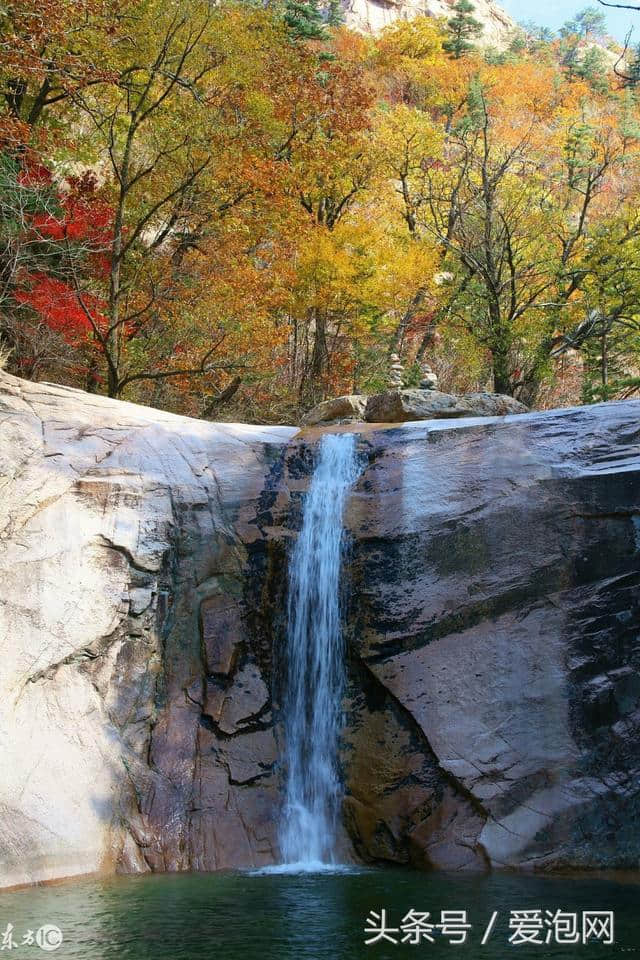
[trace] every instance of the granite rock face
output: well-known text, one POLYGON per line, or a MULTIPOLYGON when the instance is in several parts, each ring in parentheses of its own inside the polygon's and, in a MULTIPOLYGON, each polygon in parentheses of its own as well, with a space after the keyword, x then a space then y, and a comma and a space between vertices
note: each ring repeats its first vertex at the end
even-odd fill
POLYGON ((0 642, 2 665, 0 672, 0 887, 101 870, 137 871, 260 865, 274 859, 275 745, 270 716, 270 693, 255 651, 246 603, 249 579, 246 544, 257 536, 257 510, 270 472, 292 430, 203 423, 50 385, 23 382, 3 374, 0 378, 0 642))
POLYGON ((327 422, 344 421, 352 421, 363 420, 368 398, 364 395, 347 395, 329 399, 316 405, 304 418, 304 425, 311 426, 327 422))
POLYGON ((509 396, 479 392, 461 395, 452 395, 433 390, 413 389, 389 390, 389 391, 369 397, 366 405, 364 419, 370 423, 398 423, 423 420, 502 416, 528 413, 528 407, 509 396))
POLYGON ((476 417, 492 417, 527 413, 528 409, 524 404, 509 396, 480 392, 458 395, 447 394, 434 389, 396 388, 372 396, 350 395, 331 399, 318 404, 309 411, 303 421, 305 426, 363 421, 369 423, 401 423, 411 421, 476 417))
MULTIPOLYGON (((375 32, 400 19, 406 20, 423 15, 448 19, 453 15, 452 10, 455 0, 344 0, 342 5, 346 24, 353 29, 365 32, 375 32)), ((493 0, 474 0, 474 18, 483 24, 483 32, 479 41, 481 45, 501 47, 505 46, 508 38, 516 28, 515 21, 493 0)))
MULTIPOLYGON (((0 887, 96 871, 142 871, 261 866, 277 859, 276 825, 281 793, 278 706, 286 556, 312 470, 317 431, 203 423, 62 388, 0 376, 0 757, 0 887)), ((640 853, 640 594, 640 403, 631 402, 521 416, 340 427, 357 430, 365 466, 344 516, 350 544, 344 571, 348 673, 343 744, 345 856, 450 869, 636 867, 640 853)))
POLYGON ((348 809, 357 846, 364 857, 379 858, 386 843, 388 859, 459 868, 479 866, 555 869, 574 867, 636 867, 640 856, 640 542, 640 403, 631 402, 486 421, 420 424, 364 434, 361 445, 370 462, 351 499, 347 522, 352 538, 352 700, 345 752, 348 809))

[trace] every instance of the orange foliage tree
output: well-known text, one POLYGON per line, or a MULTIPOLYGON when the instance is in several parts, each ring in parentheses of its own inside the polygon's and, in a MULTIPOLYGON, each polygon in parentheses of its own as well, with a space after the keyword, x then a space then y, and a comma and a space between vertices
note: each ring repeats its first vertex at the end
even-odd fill
MULTIPOLYGON (((200 415, 296 420, 304 408, 330 394, 379 389, 386 383, 389 354, 401 353, 411 381, 426 355, 437 364, 448 387, 487 387, 534 401, 543 381, 552 375, 552 359, 569 341, 587 351, 586 315, 624 315, 606 271, 617 263, 630 291, 638 230, 631 201, 637 185, 640 119, 634 94, 619 89, 614 73, 567 70, 559 40, 517 38, 500 53, 474 48, 454 59, 446 53, 444 25, 431 17, 399 22, 370 38, 318 21, 314 30, 294 29, 284 8, 190 0, 172 6, 157 0, 8 1, 0 12, 0 161, 0 334, 12 350, 9 367, 24 375, 57 377, 95 389, 200 415), (618 240, 615 248, 606 241, 608 224, 618 240)), ((631 293, 625 296, 624 317, 629 323, 631 293)))

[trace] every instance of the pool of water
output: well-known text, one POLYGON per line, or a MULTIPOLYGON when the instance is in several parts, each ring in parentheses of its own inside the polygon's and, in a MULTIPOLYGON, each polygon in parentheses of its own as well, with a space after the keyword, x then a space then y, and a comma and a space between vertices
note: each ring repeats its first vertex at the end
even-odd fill
POLYGON ((527 877, 506 874, 463 876, 389 869, 312 874, 260 873, 187 874, 80 880, 0 894, 0 946, 6 946, 0 957, 37 958, 49 953, 54 957, 81 960, 113 960, 117 958, 191 960, 347 960, 369 957, 456 956, 497 960, 518 954, 548 958, 575 955, 619 956, 640 952, 640 876, 574 877, 527 877), (440 930, 431 931, 434 943, 422 937, 419 944, 412 942, 410 911, 431 915, 412 929, 428 930, 425 924, 442 922, 441 911, 467 911, 466 942, 454 946, 440 930), (614 912, 614 943, 606 946, 593 932, 587 943, 556 943, 560 925, 565 937, 582 939, 584 916, 594 911, 614 912), (391 937, 401 942, 380 941, 368 946, 364 945, 376 933, 365 933, 368 917, 385 909, 391 937), (543 944, 509 943, 517 934, 512 911, 539 911, 523 928, 543 944), (58 934, 47 926, 62 930, 63 942, 54 950, 44 950, 35 939, 46 946, 56 946, 58 934), (496 921, 485 945, 481 942, 493 915, 496 921), (569 920, 551 920, 558 910, 569 916, 569 920), (8 925, 15 948, 7 949, 8 925), (32 930, 34 943, 21 944, 32 930), (539 915, 543 926, 536 936, 539 915))

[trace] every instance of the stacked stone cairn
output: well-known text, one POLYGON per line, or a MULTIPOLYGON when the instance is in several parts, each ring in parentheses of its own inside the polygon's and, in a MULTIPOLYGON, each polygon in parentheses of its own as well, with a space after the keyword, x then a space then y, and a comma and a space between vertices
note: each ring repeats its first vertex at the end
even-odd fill
POLYGON ((402 389, 404 378, 404 367, 398 355, 394 353, 390 358, 390 369, 388 379, 388 386, 392 389, 402 389))
POLYGON ((426 361, 421 364, 421 372, 420 389, 427 390, 438 390, 438 378, 437 376, 431 367, 426 361))

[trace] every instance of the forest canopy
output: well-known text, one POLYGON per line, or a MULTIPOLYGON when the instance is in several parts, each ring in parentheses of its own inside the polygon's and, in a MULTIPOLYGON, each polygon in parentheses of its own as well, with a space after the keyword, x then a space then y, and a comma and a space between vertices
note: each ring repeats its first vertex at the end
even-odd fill
POLYGON ((180 0, 6 0, 0 6, 0 357, 9 371, 207 418, 296 422, 307 408, 328 396, 384 389, 392 355, 401 357, 407 386, 419 383, 421 362, 429 361, 445 391, 489 389, 540 407, 629 396, 640 389, 640 216, 636 200, 640 179, 640 51, 622 51, 606 37, 597 7, 580 10, 557 35, 531 24, 517 29, 498 50, 487 46, 470 0, 458 0, 449 19, 399 20, 376 35, 360 35, 342 24, 339 5, 293 0, 268 4, 180 0))

